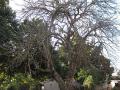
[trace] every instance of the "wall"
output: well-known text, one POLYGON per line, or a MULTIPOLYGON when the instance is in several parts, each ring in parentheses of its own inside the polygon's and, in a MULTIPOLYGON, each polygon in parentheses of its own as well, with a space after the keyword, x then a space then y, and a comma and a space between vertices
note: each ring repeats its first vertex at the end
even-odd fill
POLYGON ((41 90, 60 90, 59 87, 58 83, 54 80, 52 81, 48 81, 44 83, 44 88, 41 90))

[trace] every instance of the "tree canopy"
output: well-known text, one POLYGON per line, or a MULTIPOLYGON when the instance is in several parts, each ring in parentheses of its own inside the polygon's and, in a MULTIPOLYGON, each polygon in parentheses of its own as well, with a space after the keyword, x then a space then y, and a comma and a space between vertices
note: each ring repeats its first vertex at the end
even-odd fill
MULTIPOLYGON (((116 7, 116 3, 112 0, 53 0, 26 0, 26 5, 23 11, 25 19, 21 22, 19 24, 15 18, 15 14, 8 5, 9 1, 5 0, 1 0, 0 3, 0 44, 0 68, 1 74, 3 78, 1 78, 1 83, 5 82, 7 78, 14 81, 14 84, 17 84, 17 80, 21 81, 18 84, 31 81, 34 82, 34 80, 43 81, 42 79, 46 80, 51 78, 56 80, 59 84, 60 90, 76 90, 77 86, 75 84, 76 81, 81 84, 90 88, 95 84, 99 84, 104 82, 108 80, 112 73, 113 69, 110 65, 110 60, 106 57, 105 57, 103 53, 103 49, 111 45, 108 43, 113 43, 113 38, 120 33, 117 27, 117 22, 114 17, 117 11, 116 7), (21 76, 21 78, 16 78, 16 75, 21 76), (3 79, 5 75, 6 79, 3 79), (28 77, 28 80, 24 79, 28 77)), ((9 86, 8 84, 12 82, 6 84, 9 86)))

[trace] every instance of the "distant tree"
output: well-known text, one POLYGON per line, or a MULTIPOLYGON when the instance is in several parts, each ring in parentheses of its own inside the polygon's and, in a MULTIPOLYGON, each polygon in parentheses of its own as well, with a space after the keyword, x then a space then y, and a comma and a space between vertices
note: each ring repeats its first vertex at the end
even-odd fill
POLYGON ((117 74, 119 77, 120 75, 120 69, 117 74))
POLYGON ((92 82, 94 85, 99 84, 106 82, 110 82, 109 81, 113 72, 114 68, 110 66, 110 60, 105 57, 104 56, 100 54, 101 50, 100 51, 101 47, 100 49, 101 46, 96 46, 98 47, 90 48, 93 50, 89 52, 92 52, 88 54, 92 56, 88 56, 91 57, 87 60, 91 62, 88 66, 84 66, 80 68, 84 68, 79 70, 79 68, 77 72, 75 75, 76 80, 77 80, 82 84, 83 84, 85 79, 90 75, 92 76, 93 82, 92 82), (98 52, 99 50, 100 52, 98 52))

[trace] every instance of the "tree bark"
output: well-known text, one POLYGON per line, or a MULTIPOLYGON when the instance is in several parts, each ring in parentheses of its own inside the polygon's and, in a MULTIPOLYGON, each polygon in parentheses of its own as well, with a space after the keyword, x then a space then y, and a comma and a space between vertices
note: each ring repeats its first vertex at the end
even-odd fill
POLYGON ((69 78, 66 82, 66 90, 75 90, 74 83, 74 78, 69 78))
POLYGON ((66 90, 66 86, 64 81, 60 75, 54 70, 54 75, 53 73, 54 78, 57 82, 59 85, 60 90, 66 90))
POLYGON ((68 73, 66 77, 66 90, 76 90, 75 87, 75 81, 74 76, 76 72, 76 64, 73 62, 71 62, 70 66, 69 64, 69 69, 68 73))

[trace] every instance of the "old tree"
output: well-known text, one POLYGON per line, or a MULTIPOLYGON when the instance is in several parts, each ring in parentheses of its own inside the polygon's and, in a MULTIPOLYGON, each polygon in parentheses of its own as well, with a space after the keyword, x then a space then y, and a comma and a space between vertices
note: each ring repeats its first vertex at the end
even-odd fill
MULTIPOLYGON (((39 38, 39 33, 37 33, 33 36, 31 37, 35 37, 38 41, 38 45, 42 45, 42 49, 44 50, 44 54, 46 58, 47 62, 47 67, 48 71, 52 74, 53 78, 58 82, 61 90, 75 90, 74 81, 74 75, 75 75, 78 68, 83 67, 88 67, 96 65, 95 63, 100 63, 98 59, 95 58, 97 58, 102 59, 103 63, 105 58, 103 55, 103 51, 102 53, 103 48, 108 46, 110 45, 108 44, 113 42, 112 38, 116 35, 117 31, 117 22, 115 21, 115 17, 114 17, 117 12, 115 6, 116 8, 116 3, 112 0, 25 0, 26 4, 24 11, 23 9, 24 15, 25 17, 30 18, 35 17, 33 18, 38 18, 42 19, 45 24, 45 28, 41 29, 47 29, 48 33, 47 33, 43 30, 43 36, 39 38), (66 65, 68 69, 63 79, 60 73, 56 70, 55 65, 55 61, 52 50, 50 49, 52 44, 52 46, 55 50, 61 50, 62 55, 64 55, 64 61, 62 61, 62 66, 66 65)), ((102 64, 98 67, 102 68, 102 64)), ((32 29, 35 30, 36 28, 32 29)))

